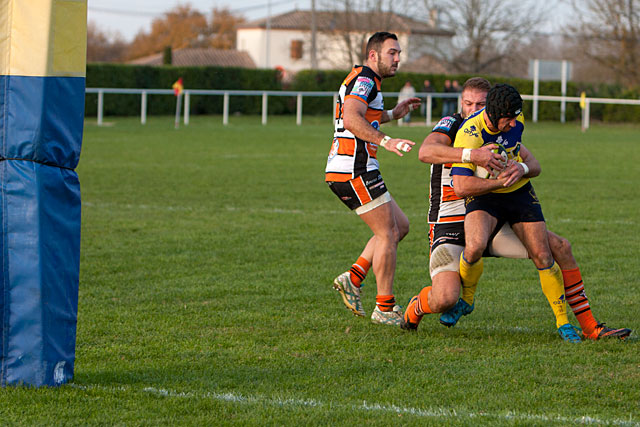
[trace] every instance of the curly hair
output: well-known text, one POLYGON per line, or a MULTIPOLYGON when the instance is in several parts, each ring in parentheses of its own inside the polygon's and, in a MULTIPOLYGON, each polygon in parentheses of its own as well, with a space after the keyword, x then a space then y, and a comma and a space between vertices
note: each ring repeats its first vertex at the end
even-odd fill
POLYGON ((499 119, 504 118, 516 118, 522 111, 523 101, 518 91, 513 86, 506 84, 496 84, 488 91, 486 102, 486 111, 493 126, 497 128, 499 119))

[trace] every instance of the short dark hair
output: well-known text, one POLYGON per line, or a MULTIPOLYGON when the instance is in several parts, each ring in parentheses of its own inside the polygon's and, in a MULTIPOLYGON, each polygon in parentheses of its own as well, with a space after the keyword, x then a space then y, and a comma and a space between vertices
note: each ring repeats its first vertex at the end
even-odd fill
POLYGON ((465 81, 462 87, 462 93, 466 90, 478 90, 483 91, 488 93, 491 88, 491 84, 488 80, 481 77, 472 77, 465 81))
POLYGON ((366 48, 365 57, 368 57, 370 51, 375 50, 379 54, 383 43, 388 39, 393 39, 397 41, 398 39, 396 34, 388 32, 375 32, 369 39, 367 43, 366 48))

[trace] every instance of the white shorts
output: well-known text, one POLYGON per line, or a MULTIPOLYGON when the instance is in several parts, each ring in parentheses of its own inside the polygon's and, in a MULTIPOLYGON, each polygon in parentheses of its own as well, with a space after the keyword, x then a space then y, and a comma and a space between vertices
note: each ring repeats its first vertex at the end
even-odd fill
MULTIPOLYGON (((488 251, 491 256, 508 258, 525 259, 529 258, 528 252, 525 247, 511 228, 509 224, 505 224, 498 232, 490 242, 488 247, 488 251)), ((459 272, 460 256, 464 249, 464 246, 449 243, 445 243, 437 246, 431 253, 429 263, 431 278, 440 273, 446 271, 459 272)))
POLYGON ((388 191, 382 195, 363 205, 355 209, 355 211, 359 216, 370 211, 386 203, 390 202, 393 199, 388 191))

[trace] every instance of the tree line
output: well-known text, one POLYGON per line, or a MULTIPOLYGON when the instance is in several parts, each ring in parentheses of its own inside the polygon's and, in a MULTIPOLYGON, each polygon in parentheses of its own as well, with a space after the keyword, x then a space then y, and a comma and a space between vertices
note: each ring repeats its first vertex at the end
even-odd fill
MULTIPOLYGON (((371 32, 381 30, 384 12, 392 12, 428 22, 436 20, 438 26, 455 32, 452 46, 437 44, 428 47, 432 56, 445 66, 450 73, 469 73, 499 75, 507 77, 527 77, 529 59, 564 59, 573 62, 573 80, 614 83, 628 88, 640 86, 640 0, 560 0, 556 2, 547 2, 515 0, 422 0, 422 3, 403 1, 386 3, 381 0, 321 0, 319 6, 324 10, 331 10, 338 14, 351 14, 355 12, 377 12, 381 18, 367 24, 371 32), (564 28, 550 31, 547 22, 557 14, 559 5, 564 5, 564 11, 569 10, 564 28)), ((214 8, 207 16, 187 4, 177 6, 153 21, 149 30, 138 33, 132 42, 127 43, 118 35, 106 35, 93 22, 88 25, 88 62, 121 62, 161 52, 169 45, 174 49, 189 47, 210 47, 220 49, 235 49, 236 27, 247 19, 226 9, 214 8)), ((332 29, 336 34, 343 33, 344 49, 355 59, 362 59, 362 43, 353 43, 349 27, 332 29)), ((330 55, 321 50, 320 55, 330 55)))

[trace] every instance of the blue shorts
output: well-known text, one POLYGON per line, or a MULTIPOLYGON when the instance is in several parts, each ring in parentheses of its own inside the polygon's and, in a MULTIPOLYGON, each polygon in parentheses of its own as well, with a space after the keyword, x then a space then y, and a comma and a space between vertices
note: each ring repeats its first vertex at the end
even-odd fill
POLYGON ((470 212, 480 210, 485 211, 498 220, 499 223, 506 222, 513 224, 523 222, 545 222, 540 203, 531 184, 532 183, 528 183, 516 191, 508 193, 489 193, 484 195, 468 197, 465 201, 467 215, 470 212))

